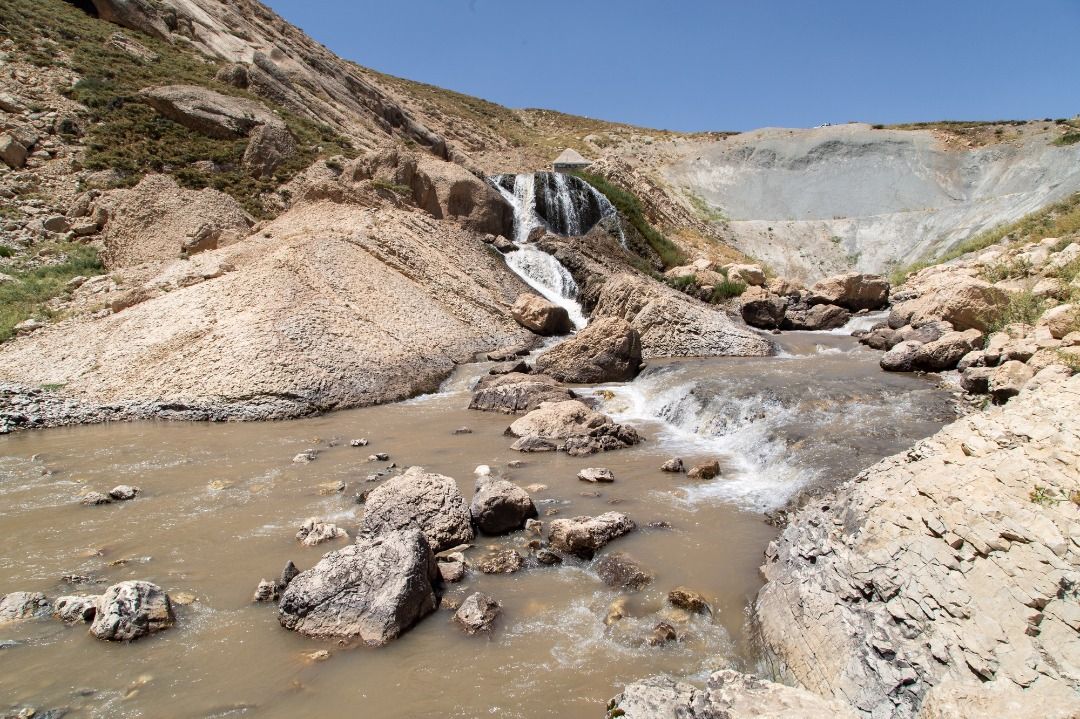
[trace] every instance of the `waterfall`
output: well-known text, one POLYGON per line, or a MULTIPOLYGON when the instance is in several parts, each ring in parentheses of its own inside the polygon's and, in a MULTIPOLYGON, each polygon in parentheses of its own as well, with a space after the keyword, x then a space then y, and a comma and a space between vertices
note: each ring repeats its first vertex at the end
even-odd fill
MULTIPOLYGON (((536 227, 545 226, 546 222, 538 212, 536 175, 529 174, 495 176, 492 180, 493 184, 514 209, 514 240, 519 248, 505 255, 506 264, 531 287, 548 300, 566 309, 574 325, 580 329, 588 323, 577 299, 578 288, 570 272, 554 256, 541 250, 529 241, 529 236, 536 227)), ((560 208, 558 216, 568 218, 573 215, 576 229, 581 227, 579 215, 567 191, 561 200, 557 189, 553 195, 545 178, 541 191, 545 216, 554 208, 560 208)))

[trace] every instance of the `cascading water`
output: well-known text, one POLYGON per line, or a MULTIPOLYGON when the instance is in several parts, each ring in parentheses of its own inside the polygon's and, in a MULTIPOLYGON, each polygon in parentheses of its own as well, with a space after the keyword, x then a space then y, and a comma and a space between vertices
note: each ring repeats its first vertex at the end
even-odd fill
POLYGON ((591 215, 591 205, 581 204, 579 195, 571 191, 571 184, 564 176, 551 173, 502 175, 492 178, 493 184, 514 209, 514 240, 519 248, 505 255, 507 265, 529 285, 548 300, 566 309, 574 325, 579 328, 588 324, 577 298, 578 288, 570 272, 553 256, 541 250, 528 240, 535 227, 547 226, 551 228, 552 221, 547 218, 555 218, 556 231, 569 230, 560 234, 579 234, 584 223, 591 215))

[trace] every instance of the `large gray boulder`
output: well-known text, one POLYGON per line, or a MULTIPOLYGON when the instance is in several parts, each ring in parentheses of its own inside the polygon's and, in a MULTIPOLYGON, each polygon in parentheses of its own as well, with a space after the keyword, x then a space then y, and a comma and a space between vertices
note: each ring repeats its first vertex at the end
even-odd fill
POLYGON ((523 293, 518 296, 511 309, 511 314, 517 323, 535 333, 543 336, 562 335, 573 331, 573 324, 566 309, 557 305, 542 297, 528 293, 523 293))
POLYGON ((559 344, 540 355, 535 362, 537 369, 561 381, 587 384, 631 380, 639 373, 642 360, 641 340, 637 331, 625 320, 608 317, 594 320, 574 337, 559 344))
POLYGON ((423 533, 414 528, 387 531, 381 535, 362 535, 354 545, 327 554, 313 567, 297 575, 283 592, 278 608, 280 625, 315 639, 358 639, 376 647, 395 639, 436 608, 437 602, 433 587, 438 580, 438 569, 430 546, 423 533))
POLYGON ((473 541, 474 536, 469 509, 454 480, 447 476, 425 472, 421 467, 410 467, 404 473, 385 482, 370 493, 365 503, 365 512, 360 525, 360 532, 375 535, 386 532, 414 528, 423 532, 434 553, 473 541))
POLYGON ((170 30, 164 19, 150 0, 91 0, 98 15, 101 19, 131 29, 137 30, 160 39, 170 39, 170 30))
POLYGON ((782 329, 791 330, 820 331, 839 328, 846 324, 851 318, 851 313, 846 309, 837 305, 827 304, 817 304, 808 306, 804 304, 788 305, 782 325, 782 329))
POLYGON ((909 372, 916 368, 916 359, 924 343, 912 340, 898 343, 882 356, 879 362, 880 367, 886 371, 909 372))
POLYGON ((970 329, 963 332, 950 331, 918 348, 915 359, 915 366, 926 371, 940 371, 954 369, 965 355, 977 349, 983 345, 983 333, 976 329, 970 329))
POLYGON ((611 541, 635 529, 637 525, 626 515, 619 512, 608 512, 595 517, 581 516, 572 518, 552 520, 549 525, 549 541, 552 548, 558 551, 576 556, 583 559, 591 559, 597 551, 611 541))
POLYGON ((527 520, 539 516, 529 493, 511 482, 486 476, 477 479, 475 493, 470 506, 470 512, 477 529, 484 534, 491 535, 505 534, 523 528, 527 520))
POLYGON ((169 596, 155 584, 144 581, 125 581, 108 587, 98 601, 97 609, 89 632, 99 639, 113 641, 132 641, 169 628, 176 622, 169 596))
POLYGON ((514 414, 525 413, 538 408, 543 402, 553 402, 573 399, 577 396, 573 391, 558 384, 554 378, 546 375, 533 375, 514 372, 508 374, 484 376, 475 386, 469 409, 514 414))

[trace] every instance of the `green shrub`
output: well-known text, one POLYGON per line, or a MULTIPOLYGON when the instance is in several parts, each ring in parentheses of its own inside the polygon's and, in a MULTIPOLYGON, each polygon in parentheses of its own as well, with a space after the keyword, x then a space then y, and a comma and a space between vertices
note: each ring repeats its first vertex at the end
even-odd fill
POLYGON ((665 268, 686 265, 686 257, 678 247, 657 230, 645 219, 640 202, 636 196, 599 175, 578 171, 574 174, 591 185, 600 192, 605 195, 626 221, 637 230, 659 257, 665 268))
POLYGON ((1015 260, 1002 262, 991 265, 984 268, 981 273, 983 278, 992 283, 1008 279, 1021 278, 1027 276, 1031 268, 1031 262, 1025 258, 1015 260))
POLYGON ((372 185, 377 189, 389 191, 407 197, 413 194, 412 188, 406 185, 396 184, 383 180, 376 179, 372 181, 372 185))
POLYGON ((0 245, 0 258, 8 258, 12 257, 15 253, 14 249, 9 246, 5 245, 0 245))
POLYGON ((740 296, 746 291, 747 287, 745 283, 730 280, 725 278, 722 282, 718 283, 714 288, 711 298, 711 303, 717 303, 731 298, 740 296))
POLYGON ((1048 307, 1046 298, 1037 297, 1029 290, 1010 294, 1008 303, 1004 309, 996 315, 986 318, 989 333, 1000 331, 1009 325, 1015 323, 1034 325, 1048 307))
POLYGON ((77 276, 90 276, 102 274, 105 270, 94 248, 85 245, 71 244, 61 244, 55 248, 61 259, 59 263, 39 266, 28 270, 8 272, 15 280, 0 284, 0 343, 12 337, 14 325, 32 317, 49 315, 44 303, 62 294, 68 281, 77 276))
POLYGON ((665 278, 665 282, 672 287, 683 292, 690 291, 697 288, 697 281, 695 275, 687 275, 685 276, 665 278))
POLYGON ((1068 132, 1063 135, 1055 140, 1051 143, 1058 146, 1068 146, 1080 142, 1080 132, 1068 132))

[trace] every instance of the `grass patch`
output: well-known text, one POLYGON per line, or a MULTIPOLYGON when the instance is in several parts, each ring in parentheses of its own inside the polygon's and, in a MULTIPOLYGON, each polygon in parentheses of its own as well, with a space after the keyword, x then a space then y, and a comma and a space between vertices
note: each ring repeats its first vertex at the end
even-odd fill
POLYGON ((20 58, 42 66, 67 65, 82 78, 65 94, 90 108, 85 166, 92 170, 115 169, 123 176, 117 186, 133 186, 147 173, 161 172, 173 175, 180 185, 194 190, 209 187, 231 194, 250 213, 260 218, 265 215, 259 195, 273 190, 310 164, 320 155, 356 155, 347 141, 329 128, 275 107, 268 101, 214 80, 219 66, 197 53, 126 28, 124 32, 157 54, 158 60, 144 61, 111 46, 107 40, 121 28, 91 16, 64 0, 5 0, 0 6, 0 23, 17 45, 20 58), (209 138, 164 118, 138 98, 139 89, 163 84, 189 84, 205 87, 225 95, 249 97, 277 110, 298 142, 298 152, 275 171, 274 177, 255 179, 240 165, 248 141, 209 138), (201 171, 190 166, 205 159, 214 162, 220 171, 201 171))
POLYGON ((895 269, 889 277, 894 285, 902 284, 907 277, 924 268, 947 262, 969 253, 983 250, 1008 238, 1014 243, 1037 241, 1049 237, 1063 236, 1080 232, 1080 191, 1063 200, 1025 216, 1019 220, 990 229, 960 243, 952 249, 940 255, 923 259, 907 266, 895 269))
POLYGON ((0 245, 0 258, 9 258, 15 255, 15 250, 9 246, 5 245, 0 245))
POLYGON ((15 281, 0 283, 0 343, 12 337, 14 325, 32 317, 47 318, 50 314, 45 306, 48 301, 62 294, 68 281, 77 276, 91 276, 103 274, 104 268, 95 249, 85 245, 69 243, 56 246, 55 250, 63 259, 58 263, 40 266, 27 270, 15 270, 8 273, 15 281))
POLYGON ((636 196, 599 175, 579 171, 574 174, 591 185, 607 197, 626 221, 630 223, 658 255, 665 268, 680 266, 686 264, 686 257, 678 247, 655 228, 645 219, 640 202, 636 196))
POLYGON ((705 199, 694 193, 685 189, 685 193, 691 205, 697 214, 703 219, 710 222, 719 223, 726 223, 729 219, 723 211, 709 205, 705 199))
POLYGON ((1058 146, 1068 146, 1080 142, 1080 132, 1068 132, 1054 140, 1052 144, 1058 146))
POLYGON ((985 267, 980 273, 983 278, 992 283, 1008 279, 1021 278, 1026 276, 1031 268, 1031 262, 1025 258, 1016 259, 1016 260, 1001 262, 985 267))
POLYGON ((731 298, 741 296, 746 290, 748 286, 744 283, 735 281, 725 278, 723 281, 714 286, 713 292, 710 300, 714 304, 731 298))

